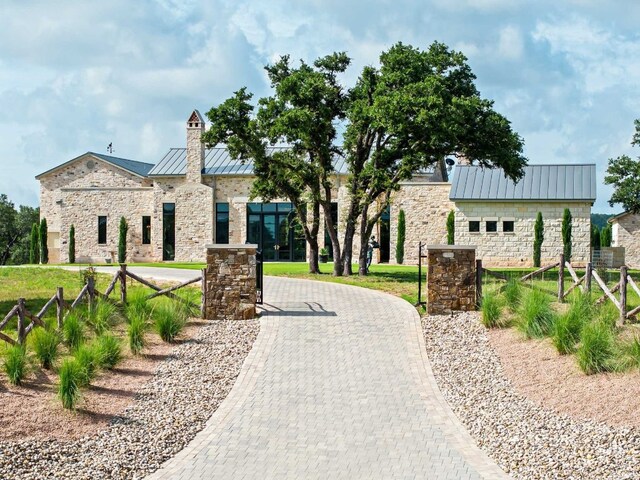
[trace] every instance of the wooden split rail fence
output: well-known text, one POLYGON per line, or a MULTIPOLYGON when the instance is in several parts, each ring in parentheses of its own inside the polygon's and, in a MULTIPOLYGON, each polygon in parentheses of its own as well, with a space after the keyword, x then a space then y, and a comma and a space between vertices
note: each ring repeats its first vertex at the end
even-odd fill
POLYGON ((175 294, 174 292, 189 285, 203 281, 203 275, 168 288, 162 288, 140 277, 128 270, 126 264, 121 264, 119 269, 114 275, 104 293, 95 288, 95 280, 93 276, 88 276, 85 284, 75 299, 70 303, 64 299, 64 287, 57 287, 56 292, 36 314, 27 309, 25 298, 19 298, 16 305, 12 308, 0 323, 0 340, 13 345, 18 344, 22 345, 26 340, 28 334, 37 326, 45 327, 43 319, 46 313, 55 305, 56 313, 57 328, 62 329, 66 315, 81 304, 84 299, 90 310, 98 298, 110 302, 118 306, 124 306, 127 302, 127 277, 152 289, 154 293, 147 295, 147 300, 163 295, 180 302, 194 309, 200 309, 202 305, 198 305, 175 294), (15 316, 17 318, 16 339, 3 332, 15 316), (120 282, 120 297, 119 302, 109 297, 120 282))
MULTIPOLYGON (((577 288, 584 292, 591 292, 594 282, 602 292, 602 296, 596 300, 595 304, 601 304, 609 300, 614 304, 620 313, 617 323, 620 327, 625 321, 636 318, 640 313, 640 305, 628 311, 627 298, 628 289, 632 288, 640 299, 640 288, 633 278, 629 274, 627 266, 620 267, 620 280, 610 289, 589 261, 586 266, 584 275, 579 276, 576 270, 570 263, 565 261, 563 254, 557 262, 540 268, 517 279, 525 286, 533 287, 533 285, 525 282, 554 269, 558 270, 557 291, 551 291, 547 289, 536 287, 556 297, 558 301, 562 302, 577 288), (569 273, 571 280, 571 285, 565 291, 565 271, 569 273), (619 293, 619 298, 616 297, 615 293, 619 293)), ((505 281, 510 280, 505 274, 492 271, 483 267, 481 260, 476 260, 476 287, 478 303, 480 303, 482 296, 483 275, 487 275, 505 281)))

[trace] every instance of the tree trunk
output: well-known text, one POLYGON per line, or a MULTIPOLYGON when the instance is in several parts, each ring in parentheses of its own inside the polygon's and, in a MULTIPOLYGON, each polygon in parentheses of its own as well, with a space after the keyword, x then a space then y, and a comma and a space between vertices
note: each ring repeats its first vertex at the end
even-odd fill
POLYGON ((325 226, 326 230, 332 242, 333 258, 334 259, 333 272, 334 276, 342 276, 341 249, 339 238, 335 226, 331 217, 331 196, 329 192, 328 199, 322 202, 323 212, 324 210, 325 226))
POLYGON ((358 270, 359 276, 365 276, 368 274, 367 267, 367 256, 368 252, 369 236, 367 233, 368 228, 367 227, 368 222, 367 219, 368 210, 368 206, 363 209, 360 220, 360 241, 359 262, 359 266, 358 270))
POLYGON ((309 246, 310 250, 309 261, 309 274, 317 274, 321 273, 319 266, 319 248, 317 238, 317 234, 316 237, 308 241, 309 246))
POLYGON ((305 239, 310 248, 309 265, 309 273, 313 274, 317 274, 321 273, 319 268, 318 255, 318 236, 320 221, 319 215, 320 211, 320 207, 319 202, 315 201, 313 203, 311 229, 308 224, 307 218, 302 215, 303 210, 300 202, 290 198, 294 207, 296 215, 302 226, 305 239))

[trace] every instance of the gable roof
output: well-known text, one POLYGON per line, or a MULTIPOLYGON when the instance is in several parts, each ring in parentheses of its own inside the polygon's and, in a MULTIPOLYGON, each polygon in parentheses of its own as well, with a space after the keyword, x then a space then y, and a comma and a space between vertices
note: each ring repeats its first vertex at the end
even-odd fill
POLYGON ((65 167, 75 162, 88 156, 91 156, 98 159, 127 171, 139 177, 146 177, 153 167, 153 164, 146 163, 127 159, 91 152, 86 152, 86 153, 72 159, 64 163, 42 173, 34 177, 38 179, 65 167))
POLYGON ((596 173, 595 164, 565 164, 563 165, 529 165, 524 168, 524 176, 516 183, 506 177, 502 169, 491 169, 478 166, 458 165, 455 171, 449 198, 454 201, 585 201, 594 202, 596 198, 596 173))
MULTIPOLYGON (((227 149, 223 147, 216 147, 205 150, 205 165, 202 171, 202 175, 253 175, 253 163, 250 159, 243 162, 237 159, 232 158, 227 149)), ((161 161, 152 168, 147 175, 151 176, 181 176, 186 175, 186 148, 171 148, 161 161)), ((343 157, 336 156, 334 159, 334 167, 337 173, 343 174, 347 174, 347 166, 343 157)), ((270 154, 276 151, 285 149, 288 147, 269 147, 266 153, 270 154)))

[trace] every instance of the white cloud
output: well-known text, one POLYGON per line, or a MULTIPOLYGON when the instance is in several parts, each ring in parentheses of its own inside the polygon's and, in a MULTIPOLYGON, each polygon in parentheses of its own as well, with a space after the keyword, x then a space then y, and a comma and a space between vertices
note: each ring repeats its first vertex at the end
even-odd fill
POLYGON ((512 26, 509 26, 502 28, 499 35, 498 50, 499 55, 509 60, 517 60, 522 57, 524 48, 522 35, 519 28, 512 26))

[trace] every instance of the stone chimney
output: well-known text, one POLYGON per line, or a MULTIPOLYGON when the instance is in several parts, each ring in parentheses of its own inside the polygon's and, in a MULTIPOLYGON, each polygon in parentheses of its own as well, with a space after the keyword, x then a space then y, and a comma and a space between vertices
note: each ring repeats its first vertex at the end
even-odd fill
POLYGON ((205 132, 205 124, 201 115, 198 110, 194 110, 187 123, 187 145, 186 160, 187 164, 186 175, 186 179, 187 183, 202 183, 202 171, 204 167, 205 146, 201 139, 202 134, 205 132))

